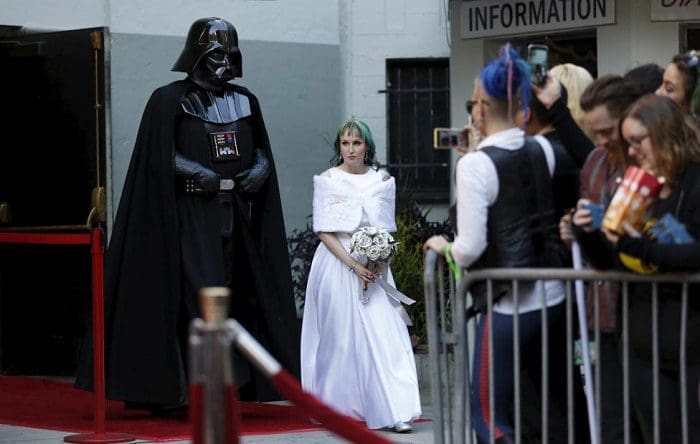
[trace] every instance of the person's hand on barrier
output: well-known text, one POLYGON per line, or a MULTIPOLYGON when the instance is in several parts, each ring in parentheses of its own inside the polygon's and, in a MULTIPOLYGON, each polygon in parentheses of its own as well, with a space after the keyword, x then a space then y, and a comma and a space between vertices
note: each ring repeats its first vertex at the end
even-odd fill
POLYGON ((570 248, 574 239, 572 228, 572 218, 574 211, 573 209, 563 215, 560 220, 559 225, 559 231, 560 239, 570 248))
POLYGON ((444 255, 445 249, 449 243, 447 239, 440 235, 436 235, 429 238, 424 244, 423 249, 424 254, 429 250, 435 250, 439 255, 444 255))
POLYGON ((552 75, 548 74, 544 86, 540 87, 534 84, 531 85, 532 91, 540 102, 541 102, 547 110, 562 96, 562 87, 559 81, 551 76, 552 75))
POLYGON ((584 231, 588 233, 592 232, 595 230, 592 223, 593 222, 591 212, 586 206, 592 202, 588 199, 582 198, 577 203, 577 208, 573 215, 572 220, 573 224, 580 228, 584 231))

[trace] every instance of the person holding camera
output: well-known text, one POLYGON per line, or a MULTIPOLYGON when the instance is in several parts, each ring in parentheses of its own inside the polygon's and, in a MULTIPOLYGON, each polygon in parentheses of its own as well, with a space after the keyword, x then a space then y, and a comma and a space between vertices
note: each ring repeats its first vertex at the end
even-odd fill
MULTIPOLYGON (((562 139, 571 153, 589 153, 581 169, 580 180, 580 195, 600 216, 611 200, 627 164, 627 159, 622 153, 618 127, 622 114, 639 96, 638 88, 622 76, 610 74, 598 77, 581 94, 580 104, 584 114, 584 121, 597 146, 591 150, 593 144, 574 122, 566 105, 566 89, 551 77, 543 87, 535 90, 537 95, 549 112, 562 139)), ((597 363, 601 373, 601 433, 603 442, 618 443, 624 441, 624 428, 623 419, 619 414, 623 406, 622 394, 623 378, 620 356, 621 352, 617 318, 620 288, 617 282, 605 282, 600 285, 594 284, 588 285, 586 299, 589 331, 595 332, 596 327, 600 332, 600 341, 597 345, 598 355, 597 363), (596 290, 598 295, 599 319, 594 318, 596 290)), ((566 214, 560 221, 560 235, 563 240, 570 243, 574 240, 571 226, 572 214, 566 214)), ((632 432, 636 433, 634 425, 632 432)))
MULTIPOLYGON (((430 237, 423 246, 425 250, 431 249, 454 260, 459 267, 472 269, 485 268, 562 267, 562 248, 558 238, 551 179, 555 166, 555 157, 550 146, 544 146, 526 135, 519 125, 519 110, 528 108, 531 88, 530 67, 508 43, 501 50, 499 57, 484 67, 479 76, 484 89, 475 94, 472 112, 482 118, 482 139, 475 150, 461 157, 456 167, 457 235, 453 244, 441 236, 430 237)), ((564 285, 558 281, 539 281, 520 284, 517 312, 509 287, 502 292, 495 291, 494 312, 485 312, 485 288, 473 286, 470 290, 476 302, 470 311, 482 313, 478 321, 472 385, 472 419, 479 442, 489 442, 491 437, 509 442, 514 440, 514 422, 511 414, 514 402, 513 353, 513 317, 518 315, 519 323, 521 369, 532 375, 541 375, 542 358, 540 337, 542 325, 540 292, 544 291, 547 310, 547 327, 552 331, 563 330, 565 326, 564 307, 564 285), (495 429, 490 429, 485 412, 490 412, 489 384, 494 388, 495 429), (493 363, 488 362, 489 342, 493 343, 493 363), (489 364, 493 367, 494 381, 489 380, 489 364), (488 337, 492 330, 493 336, 491 342, 488 337)), ((565 335, 549 335, 549 376, 566 378, 565 335)), ((566 411, 565 379, 560 382, 549 382, 550 413, 564 415, 566 411)), ((565 441, 565 430, 549 430, 553 441, 565 441)), ((550 425, 567 423, 565 421, 549 421, 550 425)))

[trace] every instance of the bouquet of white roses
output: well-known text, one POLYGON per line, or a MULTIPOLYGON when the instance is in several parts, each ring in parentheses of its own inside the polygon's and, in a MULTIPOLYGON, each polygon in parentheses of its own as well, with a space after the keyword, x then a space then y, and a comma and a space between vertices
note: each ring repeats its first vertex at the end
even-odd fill
POLYGON ((352 235, 350 244, 351 254, 358 258, 364 256, 370 261, 387 261, 397 248, 398 244, 387 230, 378 228, 371 226, 364 226, 352 235))
MULTIPOLYGON (((388 263, 392 254, 397 250, 398 244, 387 230, 378 228, 371 226, 365 226, 360 228, 352 235, 350 243, 350 254, 357 259, 361 257, 366 257, 368 261, 368 266, 375 274, 376 278, 375 282, 386 291, 387 295, 395 300, 409 305, 415 302, 389 284, 385 279, 388 274, 388 263)), ((365 304, 369 303, 370 293, 366 292, 368 283, 364 282, 364 291, 360 296, 360 301, 365 304)), ((412 325, 404 309, 400 313, 407 325, 412 325)))

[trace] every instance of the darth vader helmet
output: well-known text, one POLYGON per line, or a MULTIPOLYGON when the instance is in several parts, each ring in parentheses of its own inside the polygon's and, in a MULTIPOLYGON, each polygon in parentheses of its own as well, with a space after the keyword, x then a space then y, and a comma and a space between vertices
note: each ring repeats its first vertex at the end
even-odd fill
POLYGON ((233 79, 242 76, 242 62, 241 53, 238 47, 238 39, 235 27, 227 21, 216 17, 198 19, 191 25, 183 51, 174 65, 172 71, 185 72, 216 85, 220 85, 233 79))

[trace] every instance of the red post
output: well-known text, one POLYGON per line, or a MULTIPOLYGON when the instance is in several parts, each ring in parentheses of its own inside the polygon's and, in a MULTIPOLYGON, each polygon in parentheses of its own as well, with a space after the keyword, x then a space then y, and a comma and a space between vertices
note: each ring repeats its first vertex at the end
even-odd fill
POLYGON ((104 315, 104 277, 103 273, 104 259, 104 247, 102 243, 102 230, 94 228, 90 237, 90 250, 92 256, 92 336, 94 340, 92 344, 94 360, 93 367, 93 376, 95 383, 95 432, 100 433, 105 433, 105 419, 107 404, 105 397, 105 345, 104 340, 105 336, 104 315))
POLYGON ((204 444, 204 423, 203 419, 204 415, 204 407, 203 398, 204 388, 202 382, 194 383, 191 382, 189 386, 189 415, 192 426, 192 444, 204 444))
POLYGON ((120 443, 129 442, 135 439, 132 435, 121 433, 106 433, 105 423, 106 411, 105 376, 104 327, 104 280, 103 276, 104 258, 103 232, 101 228, 93 228, 91 231, 90 240, 92 263, 93 345, 93 370, 95 407, 94 411, 95 429, 94 433, 71 435, 64 438, 64 442, 75 443, 120 443))
POLYGON ((93 367, 95 410, 95 431, 99 434, 105 432, 106 399, 105 398, 105 377, 104 328, 103 259, 102 233, 100 229, 93 229, 91 235, 92 278, 93 296, 92 294, 93 312, 93 367))
POLYGON ((90 245, 92 261, 93 342, 93 365, 95 408, 94 414, 95 422, 95 433, 71 435, 64 438, 64 442, 77 443, 120 443, 133 441, 135 438, 131 435, 120 433, 106 433, 105 428, 106 405, 105 388, 105 381, 104 324, 104 284, 103 280, 104 250, 103 230, 99 228, 92 228, 90 233, 79 233, 15 232, 0 232, 0 243, 44 245, 90 245))
POLYGON ((232 381, 231 384, 226 387, 226 438, 225 442, 228 444, 239 444, 239 438, 241 430, 241 417, 238 405, 238 401, 237 390, 235 385, 232 381))

